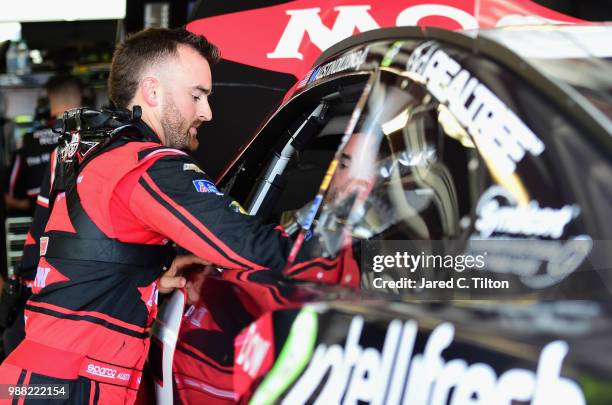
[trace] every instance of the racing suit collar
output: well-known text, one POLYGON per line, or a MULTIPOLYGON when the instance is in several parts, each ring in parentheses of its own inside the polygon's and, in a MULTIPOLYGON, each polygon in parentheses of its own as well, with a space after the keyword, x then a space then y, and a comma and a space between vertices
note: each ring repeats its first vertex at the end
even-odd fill
POLYGON ((153 130, 153 129, 146 124, 142 119, 138 119, 133 122, 133 125, 137 127, 141 133, 144 140, 157 143, 162 144, 161 140, 153 130))

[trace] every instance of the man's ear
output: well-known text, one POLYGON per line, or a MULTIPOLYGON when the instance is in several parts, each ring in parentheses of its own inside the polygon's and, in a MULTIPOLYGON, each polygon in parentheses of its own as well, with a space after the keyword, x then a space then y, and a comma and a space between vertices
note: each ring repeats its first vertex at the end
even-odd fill
POLYGON ((153 77, 149 76, 142 79, 140 83, 140 91, 142 95, 143 100, 151 107, 156 107, 160 102, 160 97, 161 97, 158 78, 153 77))

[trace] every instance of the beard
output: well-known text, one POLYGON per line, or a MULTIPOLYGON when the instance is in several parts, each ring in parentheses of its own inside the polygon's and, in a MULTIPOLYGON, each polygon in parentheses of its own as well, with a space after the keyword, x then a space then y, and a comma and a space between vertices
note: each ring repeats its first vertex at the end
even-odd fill
MULTIPOLYGON (((178 149, 187 149, 190 144, 190 138, 189 129, 191 125, 181 116, 180 112, 173 101, 174 100, 169 100, 164 103, 162 111, 162 126, 166 140, 166 146, 178 149)), ((194 126, 198 126, 194 122, 194 126)))

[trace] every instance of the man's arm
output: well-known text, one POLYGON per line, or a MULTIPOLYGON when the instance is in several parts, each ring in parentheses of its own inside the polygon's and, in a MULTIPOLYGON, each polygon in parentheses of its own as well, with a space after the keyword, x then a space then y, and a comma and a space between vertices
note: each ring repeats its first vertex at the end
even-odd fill
POLYGON ((261 269, 265 268, 281 271, 284 266, 290 247, 290 240, 271 226, 262 225, 258 219, 238 212, 232 199, 221 194, 210 179, 198 169, 195 162, 187 156, 175 155, 162 157, 149 167, 139 179, 132 192, 129 202, 130 210, 147 226, 155 230, 189 251, 218 266, 231 269, 261 269))
POLYGON ((23 176, 25 165, 21 151, 19 149, 15 154, 11 167, 10 176, 7 183, 9 187, 4 191, 6 192, 4 196, 6 207, 8 209, 14 209, 24 211, 31 209, 31 204, 30 200, 27 196, 25 187, 24 176, 23 176))
POLYGON ((50 164, 45 165, 44 175, 38 196, 36 202, 33 221, 28 232, 18 273, 21 278, 28 280, 33 280, 35 276, 40 254, 40 237, 43 233, 49 217, 49 198, 52 174, 55 167, 55 163, 56 149, 51 153, 50 160, 50 164))

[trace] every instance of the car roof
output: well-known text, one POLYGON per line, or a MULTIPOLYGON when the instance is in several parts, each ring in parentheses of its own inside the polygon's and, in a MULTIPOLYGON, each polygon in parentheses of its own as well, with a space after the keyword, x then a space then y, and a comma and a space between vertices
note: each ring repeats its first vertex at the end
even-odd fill
MULTIPOLYGON (((603 24, 542 25, 512 26, 475 31, 476 35, 498 42, 524 58, 529 59, 553 58, 557 59, 578 58, 608 58, 612 56, 612 24, 602 23, 603 24)), ((469 35, 471 31, 464 31, 469 35)))

